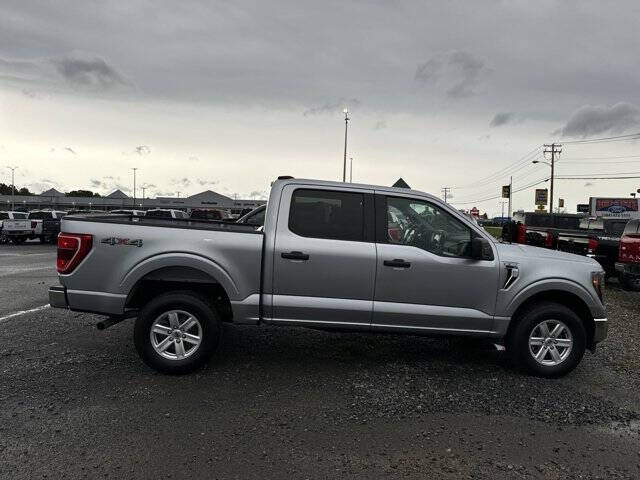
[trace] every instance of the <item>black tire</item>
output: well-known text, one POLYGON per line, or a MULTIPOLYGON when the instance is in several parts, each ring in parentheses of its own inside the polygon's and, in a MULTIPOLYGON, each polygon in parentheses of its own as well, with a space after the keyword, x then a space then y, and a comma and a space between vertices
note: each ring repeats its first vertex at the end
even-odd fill
MULTIPOLYGON (((148 302, 141 311, 136 321, 134 329, 134 341, 137 352, 145 363, 152 368, 162 373, 171 374, 186 374, 201 368, 211 357, 217 349, 220 343, 222 335, 222 326, 218 315, 213 306, 201 295, 188 291, 177 291, 164 294, 148 302), (188 313, 199 321, 201 328, 201 342, 195 351, 185 358, 166 358, 156 351, 151 339, 151 329, 155 321, 165 313, 173 310, 180 310, 188 313)), ((169 347, 166 351, 168 355, 172 355, 171 350, 175 352, 175 342, 173 347, 169 347)), ((182 345, 187 346, 186 342, 182 345)))
POLYGON ((633 276, 626 274, 620 274, 619 280, 623 287, 627 290, 636 292, 640 291, 640 276, 633 276))
POLYGON ((40 235, 42 236, 39 236, 39 239, 40 243, 44 244, 47 243, 47 239, 44 235, 40 235))
MULTIPOLYGON (((517 318, 513 320, 517 322, 510 333, 506 343, 507 350, 512 361, 518 369, 532 375, 550 378, 555 378, 563 376, 575 369, 580 362, 584 354, 586 346, 586 331, 582 321, 575 312, 563 305, 553 302, 542 302, 530 308, 517 318), (562 322, 569 330, 572 340, 572 345, 566 357, 556 365, 545 365, 536 360, 532 351, 538 347, 530 347, 529 340, 536 327, 545 320, 553 320, 562 322)), ((544 356, 551 360, 550 354, 544 356)), ((552 346, 561 350, 562 347, 552 346)))
POLYGON ((22 236, 12 236, 11 239, 12 242, 17 245, 20 245, 26 242, 26 237, 22 236))

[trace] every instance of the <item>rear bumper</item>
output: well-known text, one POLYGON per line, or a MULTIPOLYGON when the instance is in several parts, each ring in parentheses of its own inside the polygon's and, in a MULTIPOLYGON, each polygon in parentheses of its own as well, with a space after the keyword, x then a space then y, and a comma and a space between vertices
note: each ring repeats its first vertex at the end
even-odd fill
POLYGON ((640 276, 640 264, 634 263, 615 262, 615 268, 616 272, 628 275, 636 276, 640 276))
POLYGON ((66 288, 62 286, 53 286, 49 288, 49 303, 51 307, 56 308, 68 308, 68 304, 66 296, 66 288))
POLYGON ((95 313, 105 315, 122 315, 124 312, 124 306, 126 302, 126 295, 87 291, 81 290, 70 290, 63 286, 51 286, 49 289, 49 301, 51 306, 55 308, 61 308, 84 312, 95 313))
POLYGON ((608 329, 608 322, 606 318, 600 318, 598 319, 594 319, 595 327, 594 332, 593 343, 595 344, 603 341, 607 337, 608 329))

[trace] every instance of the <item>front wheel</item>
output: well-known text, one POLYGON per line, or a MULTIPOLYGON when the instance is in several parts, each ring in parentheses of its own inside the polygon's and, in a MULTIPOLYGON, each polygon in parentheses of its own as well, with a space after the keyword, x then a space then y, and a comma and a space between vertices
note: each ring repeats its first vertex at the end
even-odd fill
POLYGON ((513 361, 517 367, 526 372, 534 375, 551 378, 560 377, 572 371, 580 362, 584 354, 586 345, 586 331, 581 319, 570 309, 563 305, 552 302, 545 302, 534 306, 528 310, 518 319, 513 319, 517 322, 507 341, 507 349, 513 361))
POLYGON ((20 245, 24 243, 27 239, 27 237, 23 236, 13 236, 11 237, 10 237, 12 242, 17 245, 20 245))
POLYGON ((161 295, 145 305, 136 321, 134 329, 134 342, 139 355, 146 364, 160 372, 170 374, 185 374, 200 368, 214 353, 220 342, 222 330, 219 318, 214 308, 200 295, 190 292, 181 291, 161 295))

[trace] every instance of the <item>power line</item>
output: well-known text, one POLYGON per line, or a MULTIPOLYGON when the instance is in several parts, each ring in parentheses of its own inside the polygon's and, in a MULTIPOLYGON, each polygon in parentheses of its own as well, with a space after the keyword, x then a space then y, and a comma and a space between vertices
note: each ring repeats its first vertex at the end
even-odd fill
POLYGON ((485 177, 465 185, 456 186, 451 188, 460 189, 464 189, 476 186, 481 186, 485 184, 490 183, 500 177, 512 173, 512 169, 524 166, 533 156, 541 150, 542 146, 538 146, 513 163, 485 177))
POLYGON ((632 172, 614 172, 606 173, 608 172, 600 173, 596 173, 574 174, 564 174, 564 175, 557 177, 559 178, 567 176, 568 177, 594 176, 599 175, 631 175, 640 174, 640 171, 636 171, 632 172))
MULTIPOLYGON (((460 202, 456 201, 451 202, 452 204, 459 205, 478 204, 483 202, 497 199, 502 197, 500 195, 495 196, 473 200, 474 201, 464 201, 460 202)), ((548 181, 550 178, 543 178, 529 184, 513 190, 512 193, 516 193, 548 181)))
POLYGON ((640 176, 625 176, 603 177, 560 177, 556 176, 555 178, 557 179, 566 180, 600 180, 605 179, 609 180, 618 179, 636 179, 640 178, 640 176))
POLYGON ((598 143, 602 143, 614 141, 626 141, 631 140, 640 139, 640 132, 638 133, 624 135, 608 137, 597 138, 593 139, 577 140, 573 141, 565 141, 561 144, 579 144, 598 143))

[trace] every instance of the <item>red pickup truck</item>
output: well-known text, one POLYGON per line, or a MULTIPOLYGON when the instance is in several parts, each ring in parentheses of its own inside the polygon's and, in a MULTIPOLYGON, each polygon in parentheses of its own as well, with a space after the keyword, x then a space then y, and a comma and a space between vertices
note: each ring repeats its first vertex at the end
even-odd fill
POLYGON ((624 287, 634 291, 640 291, 640 219, 630 220, 626 225, 619 245, 618 261, 615 264, 615 268, 624 287))

